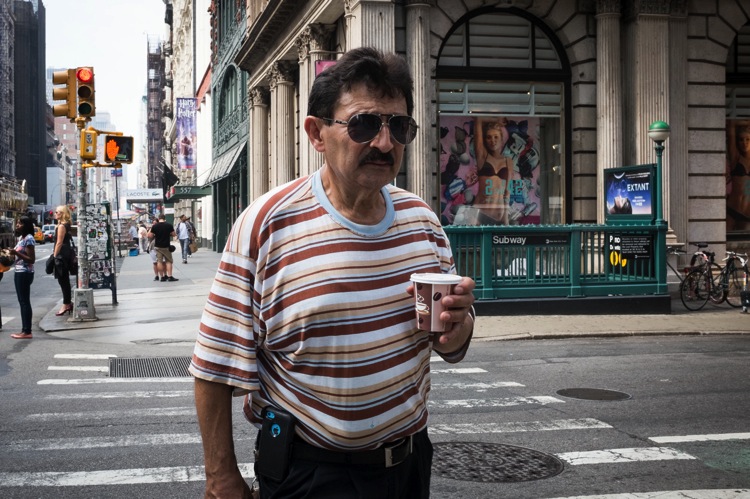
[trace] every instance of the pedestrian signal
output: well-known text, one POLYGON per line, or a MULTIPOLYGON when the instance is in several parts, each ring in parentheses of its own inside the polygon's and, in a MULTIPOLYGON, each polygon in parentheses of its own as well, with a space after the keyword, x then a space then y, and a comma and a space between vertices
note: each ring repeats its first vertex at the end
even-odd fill
POLYGON ((97 155, 97 134, 95 130, 91 129, 85 129, 80 131, 80 158, 86 160, 95 160, 97 155))
POLYGON ((77 91, 78 99, 77 108, 78 116, 85 118, 95 116, 95 95, 94 74, 93 67, 78 67, 75 73, 77 84, 77 91))
POLYGON ((110 163, 132 163, 133 157, 133 136, 125 136, 107 135, 105 141, 105 160, 110 163))
POLYGON ((52 105, 53 116, 64 116, 70 119, 76 119, 76 106, 77 84, 74 69, 68 69, 54 72, 52 78, 53 85, 65 84, 65 86, 59 87, 53 87, 52 94, 53 101, 64 101, 64 103, 52 105))

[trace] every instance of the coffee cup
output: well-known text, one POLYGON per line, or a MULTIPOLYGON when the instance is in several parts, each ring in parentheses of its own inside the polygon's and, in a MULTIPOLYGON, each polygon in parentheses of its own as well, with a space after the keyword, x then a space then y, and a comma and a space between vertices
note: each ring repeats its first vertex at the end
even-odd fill
POLYGON ((415 307, 417 326, 420 330, 439 332, 444 332, 448 325, 439 318, 444 309, 441 302, 442 298, 452 293, 454 286, 461 282, 461 277, 453 274, 431 273, 416 273, 411 275, 410 279, 414 285, 415 307))

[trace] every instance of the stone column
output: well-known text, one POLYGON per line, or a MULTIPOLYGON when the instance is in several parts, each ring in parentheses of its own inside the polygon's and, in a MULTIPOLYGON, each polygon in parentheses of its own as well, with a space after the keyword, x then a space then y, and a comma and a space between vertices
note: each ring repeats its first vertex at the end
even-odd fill
POLYGON ((434 0, 406 0, 406 55, 414 81, 414 110, 412 114, 419 127, 415 140, 407 147, 405 156, 407 175, 407 189, 421 197, 434 208, 438 208, 435 198, 437 180, 435 176, 438 166, 432 146, 434 141, 432 95, 434 84, 431 80, 430 35, 430 10, 435 4, 434 0))
POLYGON ((297 64, 291 61, 278 61, 272 64, 270 71, 271 109, 271 175, 272 187, 278 186, 294 179, 296 175, 295 159, 294 106, 295 90, 294 75, 297 64))
POLYGON ((251 107, 250 124, 250 163, 248 169, 249 182, 248 191, 251 196, 250 201, 255 200, 270 189, 269 175, 268 122, 270 97, 268 88, 262 87, 254 87, 249 91, 250 109, 251 107))
POLYGON ((597 25, 597 188, 597 223, 604 223, 604 169, 623 166, 623 142, 622 77, 620 35, 620 0, 598 0, 596 17, 597 25))
POLYGON ((672 16, 669 29, 670 57, 670 112, 669 117, 670 137, 666 144, 671 160, 664 165, 664 174, 663 215, 669 226, 667 237, 667 245, 688 241, 688 211, 683 204, 688 197, 688 104, 687 100, 688 88, 688 42, 687 11, 685 2, 672 2, 672 16))
POLYGON ((322 167, 323 161, 322 155, 313 149, 304 131, 303 123, 307 113, 309 93, 316 75, 316 62, 333 58, 334 54, 326 49, 329 40, 335 26, 316 24, 306 26, 296 41, 299 57, 299 145, 300 176, 309 175, 322 167))
POLYGON ((348 21, 347 32, 347 50, 364 46, 371 46, 387 53, 395 51, 395 24, 394 17, 395 9, 392 0, 345 0, 345 17, 348 21))

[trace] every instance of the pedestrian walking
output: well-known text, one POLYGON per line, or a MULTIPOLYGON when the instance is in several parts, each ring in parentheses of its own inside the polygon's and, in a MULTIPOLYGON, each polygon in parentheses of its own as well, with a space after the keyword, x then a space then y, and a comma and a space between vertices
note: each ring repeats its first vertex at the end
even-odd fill
POLYGON ((177 226, 176 231, 177 237, 180 243, 181 250, 182 256, 182 264, 188 264, 187 260, 189 252, 189 245, 191 241, 191 237, 190 228, 187 223, 187 218, 184 214, 180 216, 180 221, 177 226))
POLYGON ((322 170, 278 187, 256 200, 240 215, 232 228, 203 315, 190 369, 195 379, 195 400, 203 442, 206 474, 206 497, 249 497, 250 491, 237 466, 232 435, 232 396, 245 393, 244 415, 260 429, 255 461, 260 497, 428 498, 433 448, 427 434, 430 355, 433 351, 449 362, 460 362, 467 352, 473 331, 473 280, 464 276, 451 294, 441 297, 442 319, 450 326, 442 334, 418 330, 410 275, 416 272, 456 273, 448 240, 435 214, 421 198, 393 185, 407 145, 414 139, 418 128, 413 119, 413 81, 404 58, 360 47, 345 54, 313 81, 304 128, 313 147, 325 156, 322 170))
POLYGON ((19 304, 22 324, 21 332, 9 335, 15 339, 32 339, 32 317, 33 313, 30 296, 31 288, 34 278, 35 249, 34 232, 34 224, 31 218, 24 216, 16 221, 15 233, 18 238, 17 244, 10 252, 15 256, 14 269, 15 288, 19 304))
POLYGON ((157 223, 153 224, 148 234, 149 239, 154 239, 154 250, 156 254, 157 264, 157 271, 160 277, 160 281, 164 282, 168 281, 172 282, 180 280, 172 276, 173 266, 172 252, 170 250, 171 242, 171 238, 176 236, 174 228, 170 223, 166 222, 164 215, 160 215, 157 223))

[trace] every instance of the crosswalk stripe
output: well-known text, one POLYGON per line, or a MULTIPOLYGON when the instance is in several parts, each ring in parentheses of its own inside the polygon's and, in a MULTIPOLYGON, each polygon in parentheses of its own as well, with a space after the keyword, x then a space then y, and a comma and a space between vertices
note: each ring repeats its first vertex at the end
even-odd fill
POLYGON ((112 358, 116 358, 118 355, 110 354, 55 354, 54 357, 56 359, 60 359, 77 360, 81 359, 94 360, 106 360, 112 358))
POLYGON ((463 390, 467 389, 484 390, 497 388, 516 387, 525 387, 521 384, 516 382, 498 382, 484 383, 480 382, 474 383, 444 383, 434 382, 430 385, 432 389, 450 389, 463 390))
POLYGON ((517 422, 503 423, 469 423, 447 424, 433 424, 428 427, 430 435, 487 434, 485 433, 508 433, 542 431, 573 430, 580 430, 612 428, 612 426, 598 420, 589 418, 582 419, 568 419, 545 421, 517 422))
POLYGON ((124 419, 140 417, 162 417, 185 416, 195 416, 196 412, 194 407, 173 407, 169 408, 153 408, 122 410, 102 411, 77 412, 49 413, 42 413, 30 414, 23 417, 25 421, 48 421, 57 420, 82 419, 89 420, 119 418, 124 419))
POLYGON ((76 371, 97 372, 101 372, 108 373, 110 369, 106 366, 48 366, 48 371, 76 371))
POLYGON ((119 392, 99 392, 77 393, 64 393, 48 394, 42 397, 45 400, 101 399, 124 398, 168 398, 191 397, 195 393, 191 390, 173 390, 171 391, 141 391, 119 392))
POLYGON ((674 490, 645 492, 579 496, 573 496, 553 498, 554 499, 656 499, 743 499, 750 497, 750 489, 702 489, 700 490, 674 490))
POLYGON ((648 439, 656 443, 672 443, 695 442, 715 441, 734 440, 745 440, 750 439, 750 433, 728 433, 724 434, 715 434, 695 435, 673 436, 651 437, 648 439))
MULTIPOLYGON (((36 472, 0 473, 0 487, 31 487, 38 486, 51 487, 125 485, 205 481, 205 472, 203 466, 189 466, 185 467, 170 467, 109 470, 66 472, 36 472)), ((254 475, 252 463, 239 464, 241 475, 247 479, 252 479, 254 475)))
POLYGON ((450 369, 435 370, 431 370, 431 373, 436 374, 469 374, 486 373, 487 371, 481 368, 448 368, 450 369))
POLYGON ((557 454, 557 457, 567 462, 572 465, 580 465, 621 463, 666 460, 693 460, 698 458, 669 447, 652 447, 650 448, 634 448, 612 449, 582 452, 572 452, 557 454))
POLYGON ((45 379, 37 382, 38 385, 79 385, 83 384, 132 383, 193 383, 194 379, 191 377, 156 377, 152 378, 99 378, 77 379, 45 379))
POLYGON ((428 407, 433 408, 449 409, 458 408, 469 408, 486 407, 488 408, 507 407, 528 404, 537 404, 564 403, 563 400, 548 396, 537 396, 525 397, 520 396, 494 399, 474 399, 452 400, 428 401, 428 407))

